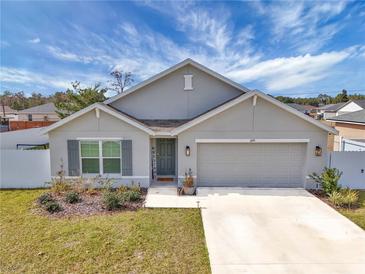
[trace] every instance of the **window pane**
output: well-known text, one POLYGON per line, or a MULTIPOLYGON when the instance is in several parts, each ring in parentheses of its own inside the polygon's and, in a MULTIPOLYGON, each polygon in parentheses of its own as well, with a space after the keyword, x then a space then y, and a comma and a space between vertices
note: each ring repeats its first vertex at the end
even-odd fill
POLYGON ((81 144, 81 157, 99 157, 99 142, 97 141, 82 141, 81 144))
POLYGON ((89 159, 86 158, 82 159, 82 173, 99 173, 99 159, 89 159))
POLYGON ((103 157, 120 157, 120 142, 118 141, 104 141, 102 145, 103 153, 103 157))
POLYGON ((120 159, 103 159, 103 172, 106 173, 121 173, 120 168, 120 159))

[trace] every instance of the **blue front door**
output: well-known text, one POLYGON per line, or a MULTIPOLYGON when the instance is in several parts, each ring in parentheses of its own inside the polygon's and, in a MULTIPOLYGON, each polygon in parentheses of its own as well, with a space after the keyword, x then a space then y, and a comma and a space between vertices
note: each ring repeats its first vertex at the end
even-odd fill
POLYGON ((156 150, 157 170, 157 175, 175 175, 175 139, 167 139, 161 138, 163 139, 156 139, 156 150))

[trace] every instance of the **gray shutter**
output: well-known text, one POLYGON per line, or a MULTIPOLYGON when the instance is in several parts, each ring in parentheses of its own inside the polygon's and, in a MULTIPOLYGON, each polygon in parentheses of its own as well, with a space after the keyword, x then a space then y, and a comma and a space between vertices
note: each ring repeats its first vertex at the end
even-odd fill
POLYGON ((132 140, 122 140, 122 175, 125 176, 131 176, 133 175, 132 156, 132 140))
POLYGON ((79 176, 80 174, 80 160, 79 145, 79 141, 77 140, 67 140, 68 158, 68 175, 71 176, 79 176))

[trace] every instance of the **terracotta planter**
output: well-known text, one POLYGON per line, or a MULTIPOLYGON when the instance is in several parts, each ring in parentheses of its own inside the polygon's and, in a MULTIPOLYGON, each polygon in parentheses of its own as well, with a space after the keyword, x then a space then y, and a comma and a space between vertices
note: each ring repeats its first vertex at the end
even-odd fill
POLYGON ((195 192, 195 188, 193 187, 185 187, 184 185, 183 190, 185 195, 193 195, 195 192))

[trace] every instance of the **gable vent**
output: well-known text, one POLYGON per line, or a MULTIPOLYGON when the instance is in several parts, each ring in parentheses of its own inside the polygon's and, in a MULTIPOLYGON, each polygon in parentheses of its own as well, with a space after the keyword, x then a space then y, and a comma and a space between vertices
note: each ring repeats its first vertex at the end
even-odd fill
POLYGON ((184 90, 193 90, 192 80, 193 76, 194 75, 184 75, 184 90))

